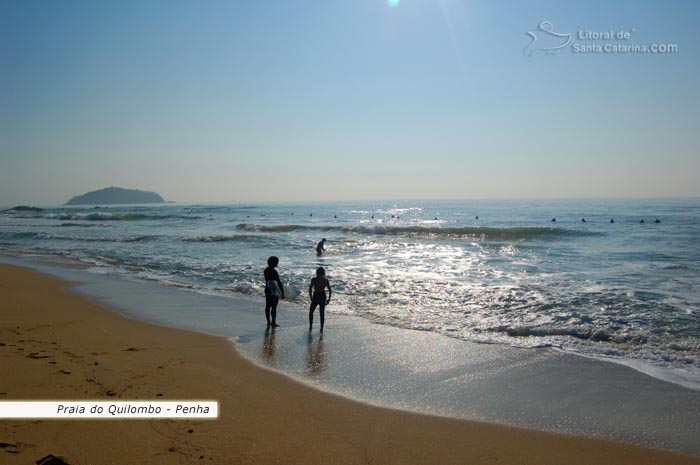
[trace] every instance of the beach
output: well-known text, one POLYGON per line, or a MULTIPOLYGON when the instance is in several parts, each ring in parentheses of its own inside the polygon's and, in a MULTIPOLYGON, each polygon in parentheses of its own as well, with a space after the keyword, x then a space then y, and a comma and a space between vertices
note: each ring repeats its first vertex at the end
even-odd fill
POLYGON ((698 2, 613 4, 464 1, 257 2, 107 1, 93 2, 5 2, 2 7, 0 146, 0 464, 74 465, 127 464, 553 464, 700 464, 700 217, 698 114, 698 2), (314 277, 325 276, 326 308, 313 309, 324 298, 314 277))
POLYGON ((499 425, 411 413, 368 405, 315 389, 242 358, 227 338, 160 326, 132 319, 63 289, 69 284, 24 268, 4 264, 0 266, 0 355, 6 375, 0 382, 1 400, 178 400, 207 399, 219 401, 220 415, 217 420, 134 420, 112 421, 1 420, 0 427, 3 463, 30 463, 52 453, 71 464, 217 463, 416 463, 605 464, 671 464, 700 463, 700 458, 604 440, 548 433, 499 425))

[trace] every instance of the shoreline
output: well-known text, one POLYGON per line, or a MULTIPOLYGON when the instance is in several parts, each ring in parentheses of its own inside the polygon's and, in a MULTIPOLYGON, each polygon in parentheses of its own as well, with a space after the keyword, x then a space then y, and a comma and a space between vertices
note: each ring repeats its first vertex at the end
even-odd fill
POLYGON ((1 340, 0 353, 5 369, 13 375, 0 382, 0 400, 43 399, 163 400, 203 398, 219 399, 221 412, 218 421, 167 420, 94 421, 84 420, 0 420, 0 441, 9 445, 0 452, 11 463, 28 463, 50 454, 64 457, 67 463, 182 463, 201 459, 205 463, 454 463, 581 463, 654 463, 683 464, 700 463, 700 457, 591 438, 562 435, 500 425, 425 415, 373 406, 316 390, 272 370, 266 370, 241 357, 226 338, 161 326, 133 319, 64 289, 72 284, 12 265, 0 264, 1 340), (46 358, 29 358, 30 353, 46 358))
MULTIPOLYGON (((74 279, 77 283, 71 289, 77 293, 138 320, 149 322, 178 329, 191 329, 210 335, 232 337, 238 341, 240 334, 232 336, 210 328, 205 329, 190 327, 185 324, 177 324, 161 319, 156 314, 146 317, 139 312, 133 312, 133 305, 125 304, 122 297, 110 296, 108 302, 102 302, 104 289, 82 291, 86 275, 96 276, 89 271, 90 267, 83 262, 70 260, 63 257, 56 257, 52 255, 32 255, 28 258, 22 254, 0 249, 0 264, 5 263, 12 265, 29 268, 40 273, 47 274, 60 280, 65 279, 65 270, 77 270, 83 272, 81 277, 74 279)), ((630 358, 605 357, 574 352, 554 346, 532 347, 524 347, 472 341, 459 338, 454 338, 461 343, 482 346, 501 346, 510 349, 529 351, 547 350, 604 363, 613 364, 630 369, 665 383, 669 383, 700 392, 697 376, 688 375, 676 368, 657 366, 646 361, 630 358)), ((198 289, 170 287, 157 282, 153 287, 164 287, 177 292, 191 292, 200 297, 212 297, 198 289)), ((248 301, 245 306, 250 307, 249 302, 254 301, 255 297, 242 294, 233 297, 229 295, 225 296, 216 294, 216 298, 236 299, 238 306, 242 300, 248 301)), ((306 312, 305 307, 297 301, 283 302, 285 306, 290 304, 298 311, 306 312)), ((251 321, 259 321, 256 309, 255 316, 245 323, 247 327, 258 326, 256 322, 251 325, 251 321)), ((105 274, 116 280, 129 279, 124 276, 105 274)), ((362 318, 342 314, 334 316, 345 319, 362 318)), ((249 359, 260 362, 259 357, 248 354, 249 359)), ((397 326, 402 331, 421 331, 397 326)), ((254 302, 255 308, 262 306, 263 302, 254 302)), ((282 369, 276 369, 288 376, 293 376, 282 369)), ((147 281, 138 279, 143 283, 154 284, 147 281)), ((370 321, 370 324, 387 325, 370 321)), ((441 333, 440 337, 449 337, 441 333)), ((263 367, 270 368, 262 362, 263 367)), ((250 338, 247 333, 244 338, 250 338)))

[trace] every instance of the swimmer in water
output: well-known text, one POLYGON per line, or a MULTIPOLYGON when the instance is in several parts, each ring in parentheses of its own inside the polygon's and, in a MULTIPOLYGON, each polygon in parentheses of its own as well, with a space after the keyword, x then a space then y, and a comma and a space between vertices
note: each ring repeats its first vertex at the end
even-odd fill
POLYGON ((324 245, 326 241, 326 239, 324 238, 317 244, 316 251, 318 256, 321 256, 325 251, 324 245))

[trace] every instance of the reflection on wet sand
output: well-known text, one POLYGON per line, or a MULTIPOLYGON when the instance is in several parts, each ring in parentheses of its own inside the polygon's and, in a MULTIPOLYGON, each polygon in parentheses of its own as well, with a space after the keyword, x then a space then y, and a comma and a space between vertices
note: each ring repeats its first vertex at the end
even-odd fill
POLYGON ((307 343, 307 354, 305 374, 307 377, 316 378, 320 376, 324 369, 324 360, 323 337, 322 333, 318 337, 318 339, 315 343, 313 335, 309 332, 307 343))
POLYGON ((264 336, 261 356, 264 361, 272 366, 275 362, 275 332, 274 328, 267 328, 264 336))

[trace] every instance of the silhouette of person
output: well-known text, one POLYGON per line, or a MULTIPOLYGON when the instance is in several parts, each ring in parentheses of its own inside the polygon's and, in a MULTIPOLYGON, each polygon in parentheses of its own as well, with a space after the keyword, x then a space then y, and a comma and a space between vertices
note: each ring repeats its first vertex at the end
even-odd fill
POLYGON ((275 256, 270 256, 267 261, 268 267, 264 270, 265 286, 265 297, 266 299, 265 314, 267 322, 267 326, 275 328, 280 326, 276 324, 277 307, 280 298, 284 298, 284 290, 278 273, 275 269, 279 263, 279 259, 275 256))
POLYGON ((324 245, 326 241, 326 239, 324 238, 317 244, 316 251, 318 256, 321 256, 325 251, 324 245))
POLYGON ((323 332, 325 317, 325 306, 331 301, 332 292, 330 284, 325 275, 325 270, 322 266, 316 269, 316 277, 311 279, 309 290, 309 294, 311 302, 309 313, 309 331, 312 331, 313 321, 313 314, 317 306, 320 308, 320 332, 323 332), (326 287, 329 292, 327 297, 325 291, 326 287))

